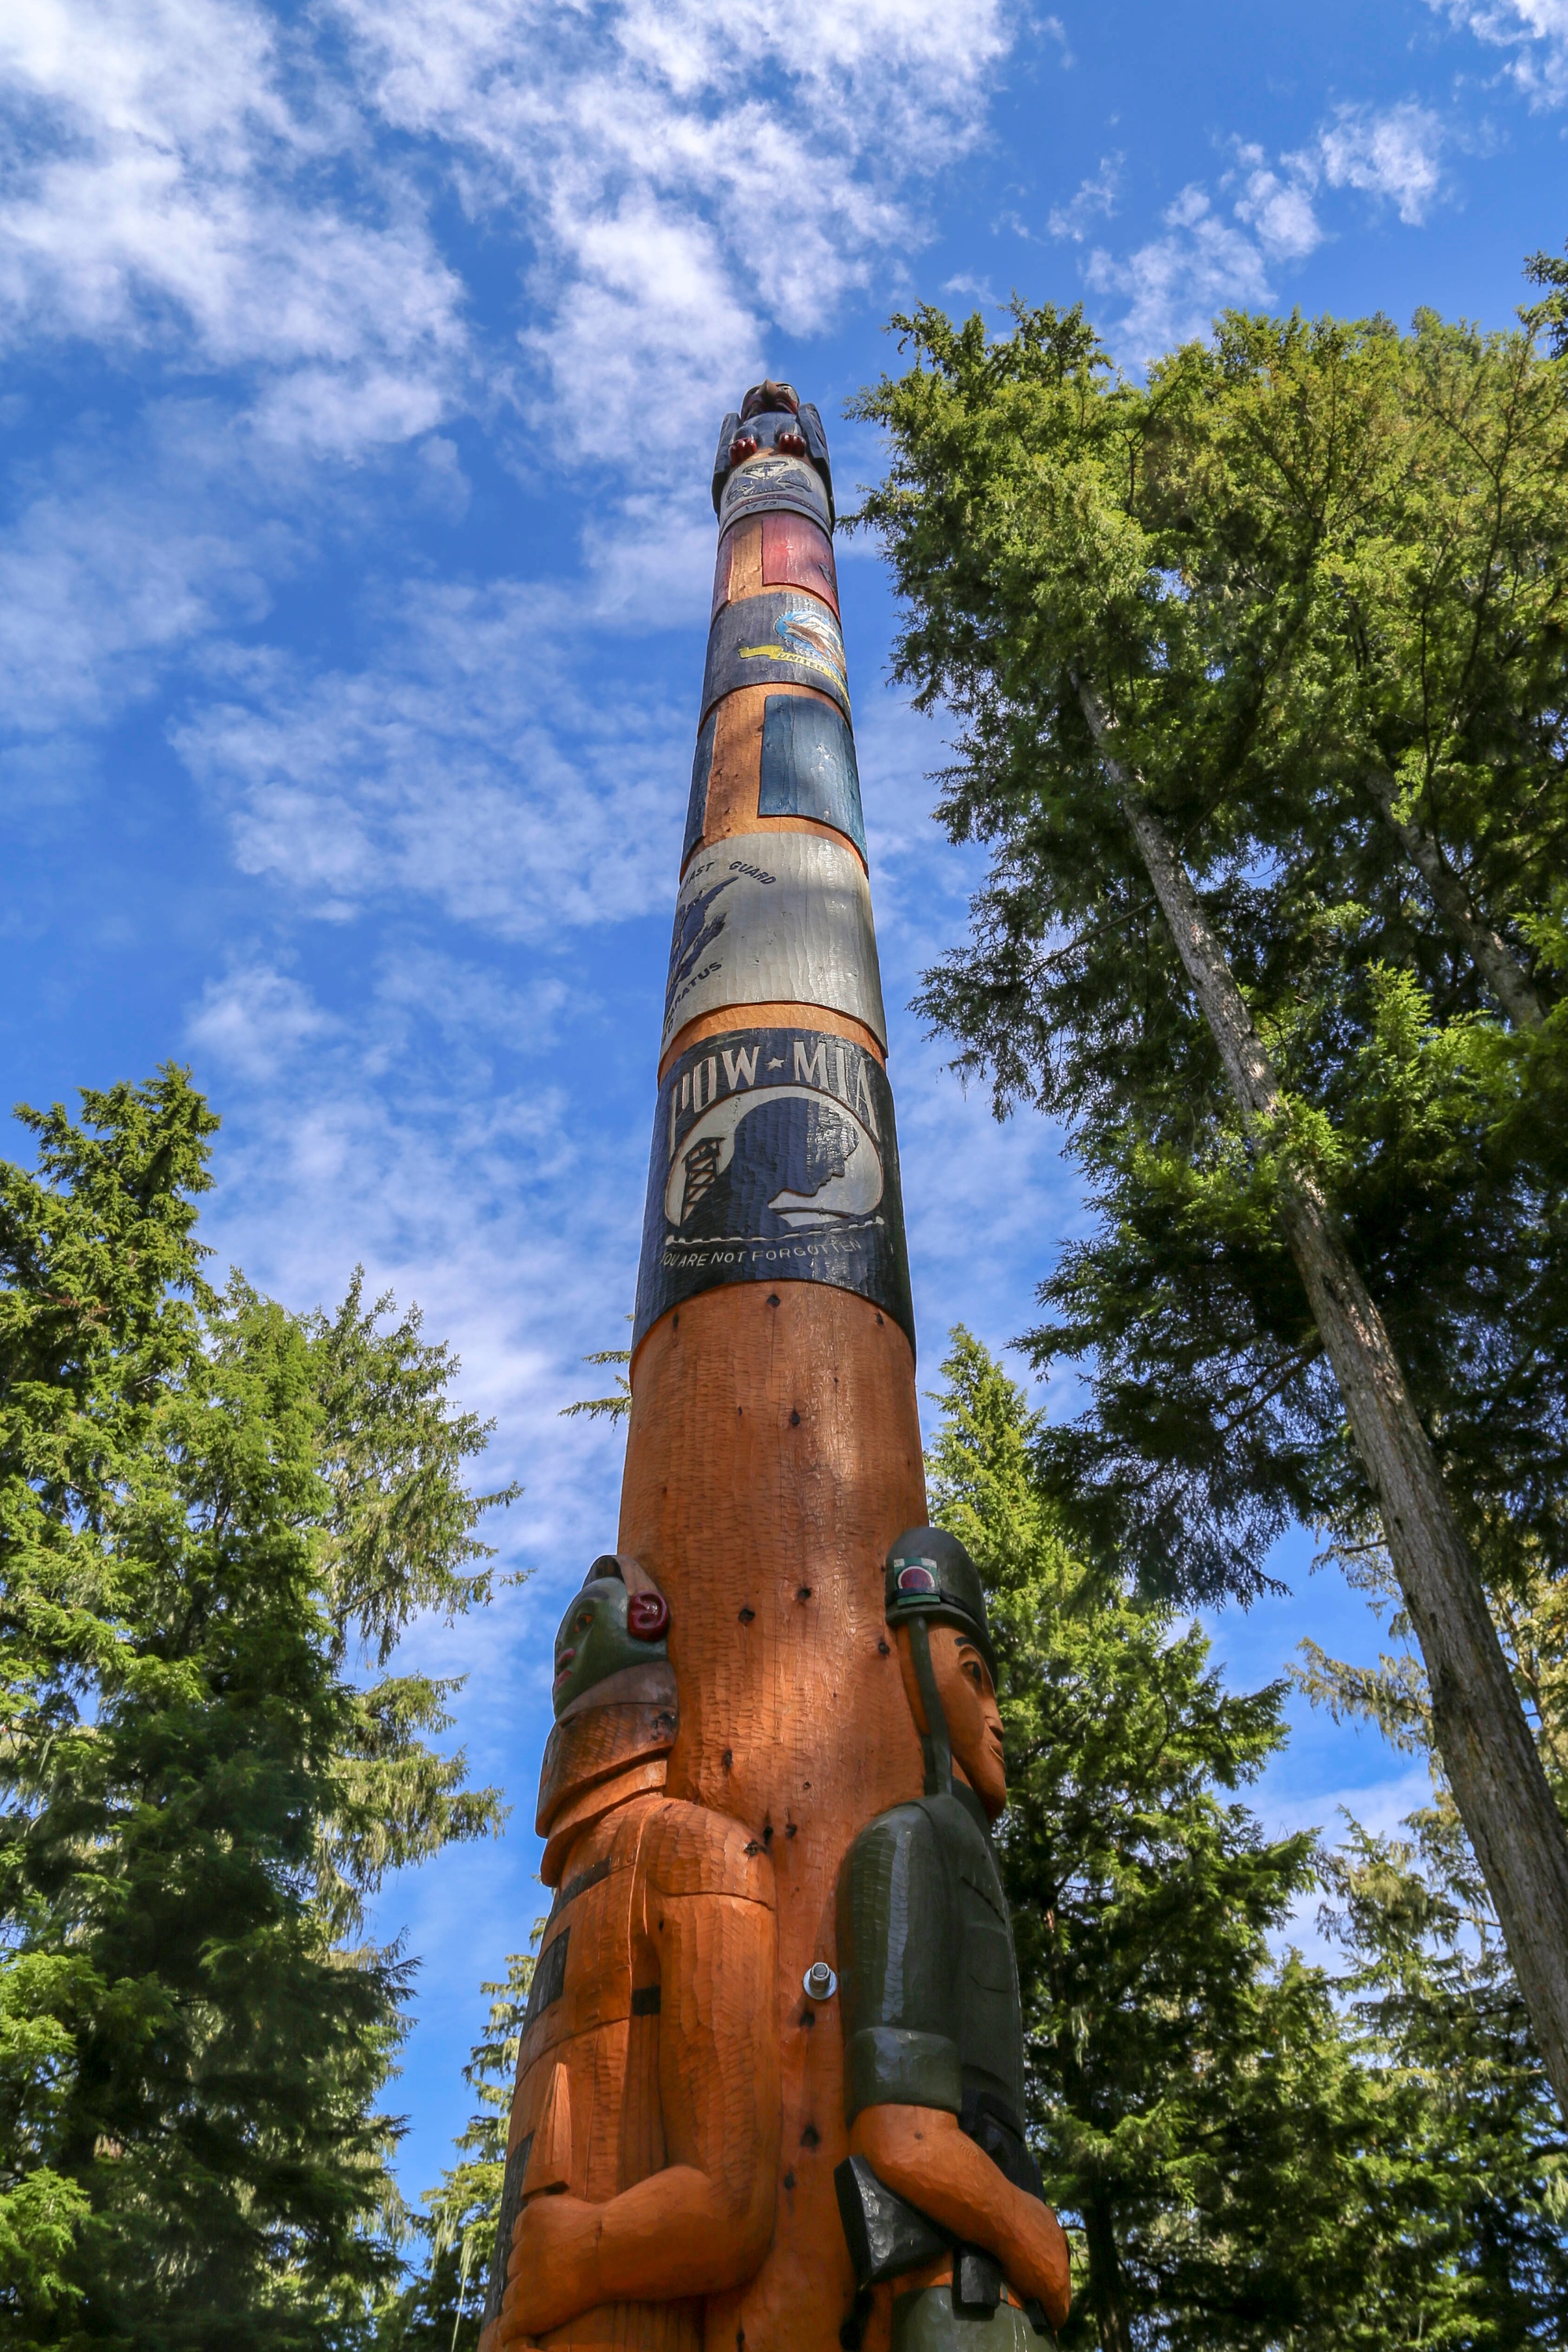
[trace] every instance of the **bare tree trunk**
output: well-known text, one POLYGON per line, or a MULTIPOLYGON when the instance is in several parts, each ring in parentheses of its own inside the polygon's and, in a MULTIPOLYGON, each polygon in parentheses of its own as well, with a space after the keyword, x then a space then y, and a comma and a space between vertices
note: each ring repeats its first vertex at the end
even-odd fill
MULTIPOLYGON (((1512 1964, 1560 2108, 1568 2118, 1568 1839, 1508 1669, 1474 1558, 1459 1527, 1384 1322, 1349 1253, 1341 1229, 1310 1173, 1286 1167, 1281 1194, 1282 1223, 1342 1392, 1352 1431, 1380 1512, 1389 1550, 1422 1652, 1430 1687, 1436 1741, 1499 1917, 1512 1964)), ((1079 681, 1080 702, 1220 1054, 1234 1096, 1248 1119, 1269 1127, 1283 1107, 1278 1076, 1170 835, 1111 749, 1114 728, 1093 689, 1079 681)))
POLYGON ((1372 769, 1363 775, 1368 793, 1421 874, 1436 908, 1471 957, 1514 1028, 1541 1026, 1546 1013, 1533 982, 1502 939, 1479 913, 1466 884, 1447 859, 1437 840, 1426 827, 1395 814, 1396 793, 1391 778, 1372 769))

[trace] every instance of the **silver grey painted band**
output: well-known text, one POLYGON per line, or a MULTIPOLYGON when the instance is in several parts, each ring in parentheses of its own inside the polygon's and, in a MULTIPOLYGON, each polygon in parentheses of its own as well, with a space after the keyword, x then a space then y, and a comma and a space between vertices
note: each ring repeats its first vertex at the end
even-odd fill
POLYGON ((740 519, 769 509, 784 509, 806 515, 830 534, 832 528, 826 491, 814 467, 804 461, 768 451, 737 467, 730 476, 721 495, 720 535, 740 519))
POLYGON ((676 912, 661 1052, 687 1022, 721 1008, 773 1003, 831 1009, 859 1020, 885 1045, 887 1033, 868 877, 853 849, 818 835, 772 831, 722 837, 696 857, 682 883, 676 912))

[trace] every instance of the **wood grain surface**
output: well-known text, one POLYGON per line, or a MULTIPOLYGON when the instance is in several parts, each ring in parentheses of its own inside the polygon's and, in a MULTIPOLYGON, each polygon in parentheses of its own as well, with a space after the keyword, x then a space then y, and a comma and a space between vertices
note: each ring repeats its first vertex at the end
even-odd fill
POLYGON ((681 1691, 681 1725, 668 1761, 668 1792, 734 1817, 773 1860, 778 1908, 777 2028, 782 2077, 782 2165, 773 2243, 752 2280, 705 2304, 704 2338, 712 2352, 832 2352, 854 2291, 831 2176, 846 2151, 838 2001, 807 2000, 801 1979, 815 1959, 834 1960, 834 1895, 839 1863, 854 1833, 877 1811, 921 1790, 921 1754, 882 1615, 882 1560, 894 1536, 927 1517, 911 1349, 903 1333, 866 1299, 819 1283, 738 1284, 689 1299, 645 1335, 631 1367, 633 1395, 618 1547, 643 1560, 671 1603, 670 1654, 681 1691))
POLYGON ((584 1825, 563 1854, 566 1875, 542 1943, 539 1967, 554 1994, 524 2024, 508 2148, 531 2141, 503 2313, 483 2348, 531 2340, 557 2352, 616 2344, 631 2352, 694 2352, 701 2329, 700 2299, 752 2273, 772 2236, 780 2167, 779 2048, 772 1994, 778 1972, 774 1871, 767 1847, 731 1815, 646 1793, 584 1825))
POLYGON ((830 698, 802 684, 782 682, 740 687, 714 706, 715 730, 703 831, 692 851, 734 834, 769 830, 814 833, 847 848, 866 866, 856 845, 842 832, 816 819, 795 815, 759 816, 763 719, 767 699, 777 695, 804 696, 837 709, 830 698))

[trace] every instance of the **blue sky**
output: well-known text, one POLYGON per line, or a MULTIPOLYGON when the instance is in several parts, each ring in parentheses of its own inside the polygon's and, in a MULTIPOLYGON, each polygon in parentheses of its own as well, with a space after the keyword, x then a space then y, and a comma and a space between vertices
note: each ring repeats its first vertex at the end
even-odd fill
MULTIPOLYGON (((1568 236, 1568 0, 1114 1, 1047 16, 998 0, 812 0, 766 14, 700 0, 321 0, 311 8, 218 0, 10 0, 0 22, 4 509, 0 520, 0 1044, 5 1100, 46 1100, 184 1057, 225 1116, 207 1238, 291 1305, 335 1302, 358 1260, 461 1350, 465 1400, 497 1419, 492 1467, 528 1489, 496 1533, 507 1566, 532 1572, 479 1622, 416 1630, 409 1653, 437 1672, 467 1674, 458 1735, 517 1806, 508 1835, 387 1889, 380 1926, 421 1956, 417 2024, 396 2098, 412 2121, 401 2171, 410 2193, 432 2181, 468 2105, 458 2071, 483 2013, 478 1990, 543 1907, 529 1827, 547 1712, 545 1656, 564 1592, 615 1530, 619 1441, 558 1413, 631 1306, 666 949, 703 653, 713 533, 705 479, 718 418, 763 370, 789 374, 827 418, 843 504, 879 467, 875 438, 838 412, 890 356, 882 324, 900 304, 1080 298, 1129 365, 1235 304, 1511 319, 1523 254, 1568 236)), ((941 740, 885 684, 893 613, 875 549, 852 540, 839 557, 927 1386, 958 1318, 999 1346, 1031 1320, 1032 1290, 1078 1213, 1056 1135, 1030 1116, 996 1127, 905 1010, 922 966, 961 935, 973 866, 928 820, 941 740)), ((1258 1795, 1269 1822, 1395 1821, 1421 1791, 1405 1759, 1296 1709, 1296 1735, 1258 1795)), ((1362 1657, 1378 1629, 1300 1538, 1281 1548, 1293 1597, 1215 1621, 1227 1671, 1250 1687, 1277 1675, 1304 1633, 1362 1657)))

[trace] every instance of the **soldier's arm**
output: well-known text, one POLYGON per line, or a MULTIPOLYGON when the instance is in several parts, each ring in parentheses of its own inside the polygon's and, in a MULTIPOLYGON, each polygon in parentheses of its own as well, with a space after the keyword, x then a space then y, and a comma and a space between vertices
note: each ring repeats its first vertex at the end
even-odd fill
POLYGON ((1023 2300, 1038 2297, 1055 2328, 1065 2323, 1070 2300, 1069 2263, 1065 2235, 1050 2208, 1011 2184, 991 2159, 962 2131, 955 2115, 944 2110, 883 2103, 862 2109, 850 2129, 851 2152, 863 2156, 883 2183, 965 2243, 980 2246, 998 2258, 1010 2284, 1023 2300))
POLYGON ((667 2161, 665 2168, 601 2205, 564 2196, 531 2200, 515 2231, 499 2340, 503 2344, 546 2332, 587 2309, 616 2301, 664 2301, 721 2291, 743 2282, 761 2261, 773 2227, 780 2129, 780 2085, 776 1986, 776 1924, 770 1863, 763 1853, 747 1854, 748 1832, 728 1818, 693 1806, 670 1804, 644 1839, 646 1927, 659 1966, 658 2079, 667 2161))
POLYGON ((959 1923, 949 1875, 927 1815, 914 1805, 894 1808, 863 1831, 847 1855, 838 1891, 838 1950, 845 1988, 846 2097, 851 2151, 864 2157, 883 2183, 956 2237, 995 2254, 1020 2298, 1038 2297, 1056 2326, 1065 2318, 1070 2294, 1066 2239, 1049 2208, 1016 2188, 959 2126, 962 2090, 960 2053, 952 2032, 958 2008, 959 1923))

